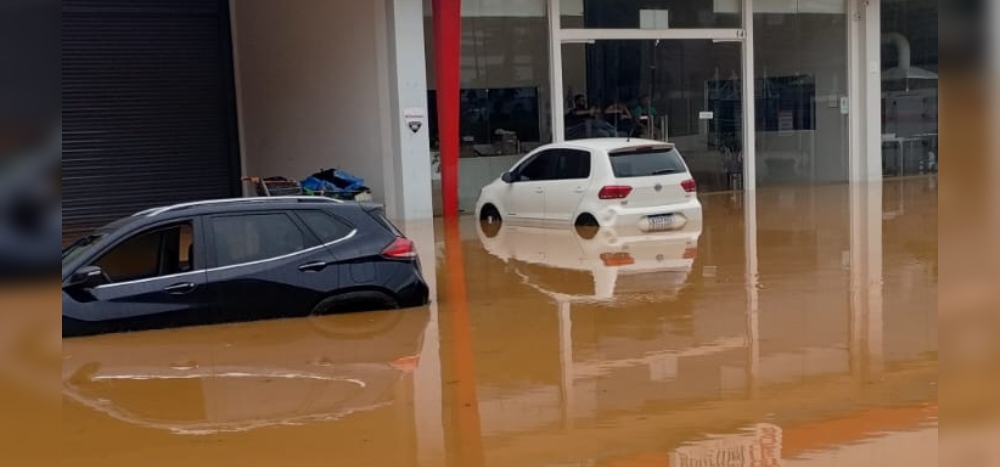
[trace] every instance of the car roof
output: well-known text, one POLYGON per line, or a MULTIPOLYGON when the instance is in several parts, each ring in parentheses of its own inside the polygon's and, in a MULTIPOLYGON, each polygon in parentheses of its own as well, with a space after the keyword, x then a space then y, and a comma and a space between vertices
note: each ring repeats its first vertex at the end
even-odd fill
POLYGON ((279 196, 277 197, 247 197, 201 200, 151 208, 132 215, 132 217, 152 218, 166 214, 183 212, 189 215, 196 215, 226 212, 257 207, 268 209, 297 208, 305 204, 314 204, 323 207, 347 204, 357 204, 320 196, 279 196))
POLYGON ((558 145, 562 147, 572 147, 593 150, 598 150, 607 152, 624 149, 653 146, 664 146, 673 149, 675 144, 667 142, 638 138, 593 138, 589 139, 574 140, 558 145))
POLYGON ((286 196, 282 197, 252 197, 213 199, 181 203, 150 208, 116 220, 98 229, 99 232, 109 233, 130 225, 141 224, 162 219, 168 220, 182 217, 252 211, 256 209, 291 209, 315 206, 321 208, 335 207, 339 209, 363 208, 368 207, 374 208, 379 206, 375 204, 343 201, 320 196, 286 196))

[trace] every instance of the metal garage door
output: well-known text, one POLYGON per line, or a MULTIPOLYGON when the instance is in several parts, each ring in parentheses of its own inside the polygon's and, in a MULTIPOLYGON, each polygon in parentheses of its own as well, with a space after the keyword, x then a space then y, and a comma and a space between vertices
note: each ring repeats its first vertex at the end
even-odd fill
POLYGON ((227 0, 63 0, 62 27, 63 176, 63 239, 151 206, 235 195, 240 188, 232 55, 227 0))

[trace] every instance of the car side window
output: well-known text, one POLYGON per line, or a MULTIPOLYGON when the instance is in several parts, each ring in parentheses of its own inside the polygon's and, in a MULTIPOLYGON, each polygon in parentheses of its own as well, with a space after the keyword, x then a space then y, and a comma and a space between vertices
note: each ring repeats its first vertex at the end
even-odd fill
POLYGON ((213 253, 216 267, 222 267, 269 259, 301 251, 311 246, 306 236, 291 218, 286 213, 262 213, 260 214, 228 215, 210 218, 209 224, 213 234, 214 244, 213 253))
POLYGON ((319 238, 322 243, 329 243, 343 238, 350 234, 355 228, 343 220, 329 213, 317 210, 302 210, 297 213, 305 225, 319 238))
POLYGON ((549 150, 541 153, 526 163, 524 167, 518 170, 518 181, 541 181, 551 179, 551 172, 550 168, 554 159, 557 155, 556 150, 549 150))
POLYGON ((193 227, 189 221, 140 233, 124 241, 102 255, 93 264, 101 269, 112 283, 129 282, 192 271, 196 267, 194 254, 193 227))
POLYGON ((572 149, 561 149, 558 154, 551 169, 552 175, 551 179, 558 180, 586 179, 590 177, 591 167, 591 154, 587 151, 572 149))

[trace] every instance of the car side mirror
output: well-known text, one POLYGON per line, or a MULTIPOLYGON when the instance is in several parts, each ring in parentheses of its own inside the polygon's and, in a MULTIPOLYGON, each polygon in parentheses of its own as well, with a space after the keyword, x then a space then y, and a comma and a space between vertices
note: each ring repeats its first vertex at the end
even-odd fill
POLYGON ((64 287, 68 289, 88 289, 101 285, 104 274, 100 267, 94 266, 85 266, 73 273, 68 279, 64 287))
POLYGON ((509 184, 514 183, 514 175, 510 172, 504 172, 501 177, 501 180, 505 183, 509 184))

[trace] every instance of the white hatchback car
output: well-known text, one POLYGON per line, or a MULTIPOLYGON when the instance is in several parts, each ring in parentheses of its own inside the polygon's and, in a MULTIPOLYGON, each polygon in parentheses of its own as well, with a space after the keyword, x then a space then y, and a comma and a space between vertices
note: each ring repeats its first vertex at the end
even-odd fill
POLYGON ((695 183, 684 160, 672 144, 641 139, 601 138, 546 145, 525 156, 499 178, 482 189, 476 207, 480 220, 488 225, 497 225, 501 222, 524 225, 567 225, 629 228, 634 227, 644 232, 670 231, 688 228, 700 230, 702 222, 702 207, 697 197, 695 183))

